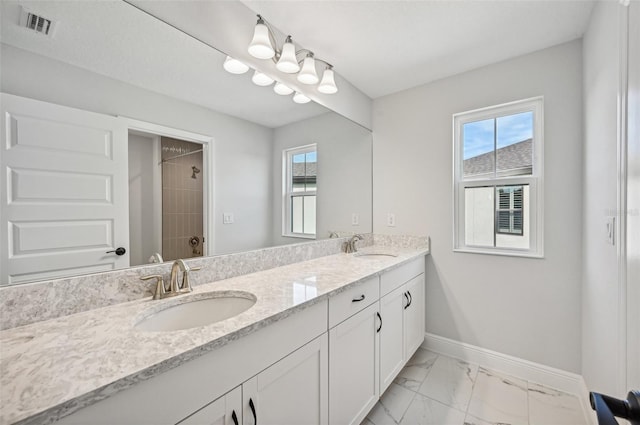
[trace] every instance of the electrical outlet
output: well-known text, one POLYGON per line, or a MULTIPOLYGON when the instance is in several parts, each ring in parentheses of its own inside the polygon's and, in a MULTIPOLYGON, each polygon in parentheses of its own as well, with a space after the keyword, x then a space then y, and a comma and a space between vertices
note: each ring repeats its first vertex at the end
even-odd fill
POLYGON ((223 224, 233 224, 234 222, 234 214, 232 213, 223 213, 223 224))
POLYGON ((396 225, 395 214, 393 213, 388 213, 387 216, 387 226, 390 227, 395 227, 396 225))
POLYGON ((352 213, 352 219, 351 221, 352 225, 356 226, 359 225, 359 215, 356 213, 352 213))

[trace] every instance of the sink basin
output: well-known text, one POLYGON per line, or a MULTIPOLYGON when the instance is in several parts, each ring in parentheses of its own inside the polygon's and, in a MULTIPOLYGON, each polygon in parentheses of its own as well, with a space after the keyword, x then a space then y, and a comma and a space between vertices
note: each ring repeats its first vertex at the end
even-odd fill
POLYGON ((377 259, 387 257, 397 257, 397 255, 396 254, 386 253, 375 253, 359 252, 353 255, 357 257, 368 259, 377 259))
POLYGON ((247 310, 255 304, 257 300, 255 296, 247 292, 235 291, 220 291, 206 293, 184 298, 176 297, 171 305, 162 305, 160 310, 154 309, 146 314, 136 323, 135 328, 144 331, 172 331, 188 329, 212 324, 235 316, 247 310))

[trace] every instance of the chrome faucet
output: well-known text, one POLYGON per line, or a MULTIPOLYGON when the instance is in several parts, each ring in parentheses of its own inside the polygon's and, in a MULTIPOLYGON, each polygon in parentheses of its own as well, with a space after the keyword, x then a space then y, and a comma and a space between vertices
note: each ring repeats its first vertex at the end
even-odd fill
POLYGON ((348 242, 345 243, 345 252, 348 253, 353 253, 357 252, 356 242, 364 239, 362 235, 360 234, 355 234, 350 238, 348 242))
POLYGON ((162 275, 153 275, 141 277, 142 280, 156 279, 156 287, 153 299, 156 300, 185 293, 191 292, 192 289, 189 278, 189 273, 192 271, 197 271, 201 269, 200 267, 190 267, 181 259, 177 259, 172 265, 169 282, 169 288, 165 284, 162 275), (180 283, 178 280, 178 276, 179 272, 182 272, 182 279, 180 283))

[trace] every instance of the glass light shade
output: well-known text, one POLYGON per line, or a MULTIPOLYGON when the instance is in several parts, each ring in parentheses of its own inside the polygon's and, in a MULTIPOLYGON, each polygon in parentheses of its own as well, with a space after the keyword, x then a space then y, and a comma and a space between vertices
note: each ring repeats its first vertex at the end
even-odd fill
POLYGON ((338 89, 335 83, 334 74, 333 70, 331 68, 327 68, 324 72, 320 83, 318 87, 318 91, 325 94, 332 94, 337 93, 338 89))
POLYGON ((259 86, 267 86, 271 85, 274 81, 273 79, 265 74, 255 70, 254 74, 252 78, 253 83, 259 86))
POLYGON ((234 74, 244 74, 249 70, 249 66, 238 60, 227 56, 224 62, 223 67, 227 72, 234 74))
POLYGON ((295 91, 284 84, 280 82, 277 82, 274 87, 275 94, 276 93, 280 95, 289 95, 295 91))
POLYGON ((248 47, 248 52, 254 57, 260 59, 271 59, 275 55, 275 51, 271 43, 267 26, 259 21, 258 22, 255 27, 253 39, 248 47))
POLYGON ((314 84, 318 83, 319 79, 315 67, 315 61, 312 55, 308 55, 304 60, 302 68, 297 77, 298 81, 304 84, 314 84))
POLYGON ((290 37, 287 37, 287 40, 283 46, 281 55, 276 65, 277 69, 285 73, 295 73, 300 71, 300 67, 297 61, 294 44, 292 42, 290 37))
POLYGON ((304 95, 304 94, 297 92, 296 92, 293 97, 293 99, 295 103, 304 104, 310 102, 311 99, 304 95))

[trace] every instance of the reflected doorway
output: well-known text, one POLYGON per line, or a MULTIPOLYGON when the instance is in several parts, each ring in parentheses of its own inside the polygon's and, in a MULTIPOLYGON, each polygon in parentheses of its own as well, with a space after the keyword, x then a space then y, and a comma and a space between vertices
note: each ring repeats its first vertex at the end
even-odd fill
POLYGON ((174 135, 165 128, 140 130, 130 125, 128 140, 130 265, 133 266, 165 261, 172 261, 179 258, 193 258, 207 255, 209 242, 207 235, 207 209, 209 200, 207 195, 208 155, 208 142, 195 139, 185 141, 179 133, 174 135))

